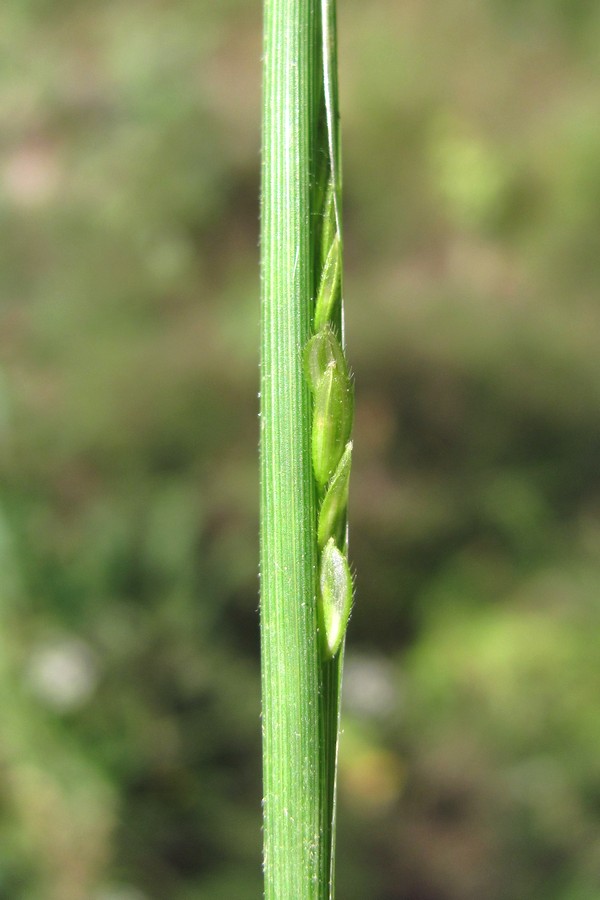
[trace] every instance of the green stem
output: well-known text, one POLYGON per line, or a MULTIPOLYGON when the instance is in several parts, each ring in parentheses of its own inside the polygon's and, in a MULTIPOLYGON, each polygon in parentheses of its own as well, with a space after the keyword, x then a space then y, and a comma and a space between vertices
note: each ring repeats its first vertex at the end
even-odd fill
MULTIPOLYGON (((313 331, 333 326, 341 337, 341 306, 336 300, 341 282, 341 237, 339 223, 339 171, 337 129, 337 85, 335 79, 335 21, 333 0, 265 0, 265 17, 262 200, 261 476, 261 651, 262 655, 265 897, 275 900, 326 900, 333 897, 335 790, 343 646, 333 659, 323 660, 323 639, 319 640, 317 601, 319 556, 317 552, 317 515, 324 496, 323 486, 317 488, 311 439, 313 402, 303 371, 303 352, 313 331), (328 253, 332 261, 323 268, 328 253)), ((345 434, 338 400, 332 407, 337 418, 323 421, 345 434)), ((329 432, 323 432, 323 461, 330 455, 329 432)), ((339 389, 343 358, 333 386, 339 389)), ((329 479, 335 458, 320 479, 329 479)), ((351 403, 344 390, 339 400, 351 403)))
POLYGON ((316 604, 316 500, 311 464, 311 397, 302 372, 302 351, 310 336, 314 277, 311 231, 311 181, 316 123, 315 78, 318 67, 318 10, 315 0, 265 0, 263 158, 262 187, 261 497, 261 637, 263 710, 264 844, 265 897, 275 900, 319 900, 328 896, 331 836, 321 705, 322 667, 319 655, 316 604))

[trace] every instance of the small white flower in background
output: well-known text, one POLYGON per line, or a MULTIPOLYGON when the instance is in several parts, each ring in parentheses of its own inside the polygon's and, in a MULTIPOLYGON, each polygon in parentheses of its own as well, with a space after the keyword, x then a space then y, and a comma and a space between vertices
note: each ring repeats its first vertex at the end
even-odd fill
POLYGON ((84 705, 92 695, 97 685, 99 675, 96 659, 91 649, 84 641, 74 638, 62 638, 33 647, 27 667, 27 681, 33 693, 44 703, 61 712, 71 711, 84 705))
POLYGON ((402 699, 398 693, 394 668, 390 662, 383 658, 376 656, 353 654, 348 652, 346 656, 344 676, 344 705, 356 715, 366 718, 378 718, 386 716, 399 706, 402 699))

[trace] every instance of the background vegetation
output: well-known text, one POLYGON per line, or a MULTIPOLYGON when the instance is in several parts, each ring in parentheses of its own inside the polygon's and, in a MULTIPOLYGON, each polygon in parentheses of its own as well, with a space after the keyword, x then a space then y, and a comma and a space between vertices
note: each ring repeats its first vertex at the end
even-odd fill
MULTIPOLYGON (((257 580, 258 195, 261 4, 232 0, 4 0, 0 8, 0 269, 2 378, 0 385, 0 899, 7 900, 247 900, 260 896, 260 781, 257 580)), ((338 895, 345 900, 592 900, 600 899, 600 606, 600 304, 600 7, 591 0, 369 0, 341 0, 339 14, 345 186, 347 333, 357 390, 350 552, 357 571, 357 602, 349 633, 340 780, 338 895)))

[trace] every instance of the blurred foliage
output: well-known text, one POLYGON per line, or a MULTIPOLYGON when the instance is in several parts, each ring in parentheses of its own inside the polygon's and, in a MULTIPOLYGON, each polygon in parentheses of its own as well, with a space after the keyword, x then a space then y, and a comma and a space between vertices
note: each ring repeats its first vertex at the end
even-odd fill
MULTIPOLYGON (((260 756, 257 588, 258 189, 261 26, 259 5, 232 0, 215 5, 199 0, 5 0, 0 9, 0 218, 1 222, 0 539, 0 900, 242 900, 260 896, 260 756)), ((339 8, 344 129, 348 345, 356 376, 357 414, 351 516, 358 599, 350 627, 340 770, 338 895, 346 900, 600 900, 600 655, 597 649, 600 579, 600 246, 600 7, 590 0, 345 1, 339 8)))

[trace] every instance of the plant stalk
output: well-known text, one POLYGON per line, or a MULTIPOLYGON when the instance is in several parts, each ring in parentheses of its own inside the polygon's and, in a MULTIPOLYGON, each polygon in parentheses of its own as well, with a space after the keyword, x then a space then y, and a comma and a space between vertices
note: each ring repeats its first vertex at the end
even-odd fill
POLYGON ((324 85, 323 12, 331 0, 264 0, 264 36, 261 245, 261 625, 265 896, 270 900, 326 900, 333 896, 333 848, 336 765, 342 649, 333 660, 323 661, 318 634, 317 595, 318 574, 317 513, 321 496, 317 491, 311 463, 312 399, 303 371, 303 351, 311 336, 316 292, 320 274, 319 245, 326 181, 338 167, 331 165, 324 85))

